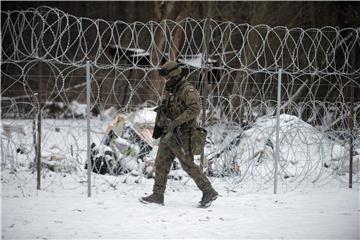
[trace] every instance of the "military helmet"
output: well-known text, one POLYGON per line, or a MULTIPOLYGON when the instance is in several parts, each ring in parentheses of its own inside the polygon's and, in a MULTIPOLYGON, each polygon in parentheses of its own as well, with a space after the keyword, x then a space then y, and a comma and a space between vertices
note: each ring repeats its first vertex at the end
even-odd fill
POLYGON ((165 76, 176 77, 180 75, 182 71, 182 70, 179 66, 179 64, 174 61, 169 61, 162 65, 160 70, 159 68, 159 72, 160 76, 165 76))

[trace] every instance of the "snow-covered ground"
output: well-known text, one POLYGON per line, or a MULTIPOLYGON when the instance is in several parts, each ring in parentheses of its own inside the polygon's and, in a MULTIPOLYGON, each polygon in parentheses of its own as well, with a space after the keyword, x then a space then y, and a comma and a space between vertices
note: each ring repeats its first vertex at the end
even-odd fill
POLYGON ((359 184, 350 189, 336 181, 320 186, 307 184, 290 191, 273 194, 271 189, 256 191, 251 184, 229 190, 232 183, 220 178, 212 179, 213 185, 221 195, 209 209, 200 209, 196 207, 201 195, 192 181, 185 179, 178 181, 169 179, 168 186, 165 196, 165 207, 152 204, 145 205, 137 201, 139 197, 151 192, 153 179, 142 179, 140 183, 135 183, 138 178, 131 176, 102 176, 94 175, 92 181, 92 197, 88 199, 86 183, 81 177, 68 174, 46 172, 42 180, 42 190, 36 190, 36 175, 28 171, 13 174, 3 169, 1 178, 2 186, 2 239, 28 239, 119 238, 138 239, 147 238, 158 239, 179 238, 226 239, 224 238, 241 239, 275 238, 284 239, 359 239, 359 184), (73 185, 74 180, 78 181, 80 185, 73 185))

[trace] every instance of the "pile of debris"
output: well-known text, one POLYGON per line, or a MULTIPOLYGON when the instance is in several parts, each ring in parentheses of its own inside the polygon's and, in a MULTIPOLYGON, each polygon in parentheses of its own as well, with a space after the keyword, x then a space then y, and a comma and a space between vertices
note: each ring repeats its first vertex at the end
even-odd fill
MULTIPOLYGON (((154 177, 155 166, 154 161, 156 155, 158 143, 152 138, 153 128, 156 115, 152 108, 144 108, 140 110, 133 112, 126 116, 125 114, 121 113, 117 114, 113 121, 106 127, 104 136, 99 145, 92 143, 91 148, 91 159, 92 171, 96 173, 103 174, 120 175, 130 173, 137 176, 141 175, 147 177, 154 177)), ((85 164, 85 169, 87 169, 87 164, 85 164)))

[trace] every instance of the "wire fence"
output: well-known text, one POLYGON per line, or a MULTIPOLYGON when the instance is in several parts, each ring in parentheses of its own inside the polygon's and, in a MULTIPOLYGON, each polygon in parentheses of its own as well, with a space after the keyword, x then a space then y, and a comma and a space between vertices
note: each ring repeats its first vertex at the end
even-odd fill
MULTIPOLYGON (((91 141, 98 147, 91 150, 93 155, 103 150, 99 148, 108 137, 110 123, 121 113, 126 119, 126 124, 118 133, 119 139, 126 140, 126 148, 112 150, 112 171, 105 173, 127 179, 127 175, 145 176, 152 177, 148 171, 155 156, 157 143, 149 140, 142 132, 145 128, 151 131, 153 114, 149 109, 155 106, 162 97, 164 83, 156 71, 166 60, 175 60, 180 63, 185 76, 201 93, 203 108, 199 122, 209 131, 205 151, 205 169, 212 179, 225 179, 233 189, 250 182, 257 184, 262 189, 273 185, 276 138, 276 130, 279 130, 279 156, 278 161, 280 186, 293 187, 307 181, 324 184, 334 180, 346 183, 349 177, 349 164, 351 158, 354 180, 359 182, 360 140, 360 63, 358 57, 360 46, 359 28, 338 28, 330 26, 306 29, 243 24, 216 21, 211 19, 199 20, 187 18, 177 22, 170 20, 128 23, 120 21, 112 22, 73 16, 55 8, 41 7, 22 11, 1 12, 1 38, 2 42, 1 79, 2 154, 1 159, 2 169, 14 171, 35 171, 39 138, 37 114, 41 113, 41 150, 43 173, 59 172, 76 178, 76 182, 86 181, 85 163, 87 158, 86 103, 86 61, 91 62, 91 141), (276 117, 278 81, 281 68, 280 116, 276 117), (115 162, 119 162, 117 171, 113 172, 115 162), (280 127, 276 127, 276 119, 280 119, 280 127)), ((180 174, 175 163, 173 178, 186 178, 180 174)))

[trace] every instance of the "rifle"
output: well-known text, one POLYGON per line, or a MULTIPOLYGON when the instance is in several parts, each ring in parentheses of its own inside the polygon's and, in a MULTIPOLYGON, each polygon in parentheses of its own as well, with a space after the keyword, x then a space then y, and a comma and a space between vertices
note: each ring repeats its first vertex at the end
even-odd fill
POLYGON ((181 135, 180 126, 179 126, 174 129, 174 132, 170 132, 166 133, 166 135, 162 138, 162 142, 166 144, 168 144, 170 139, 172 135, 174 135, 176 143, 180 149, 181 153, 184 155, 185 155, 185 151, 183 147, 183 143, 181 139, 181 135))
MULTIPOLYGON (((169 125, 173 120, 170 118, 165 108, 165 102, 166 101, 162 100, 160 105, 153 110, 157 112, 155 123, 155 126, 153 136, 156 139, 163 135, 164 131, 169 125)), ((179 147, 182 154, 185 155, 185 151, 183 147, 183 143, 181 139, 181 127, 179 126, 175 128, 173 132, 168 132, 162 137, 161 141, 166 144, 169 144, 172 135, 174 135, 177 146, 179 147)))

